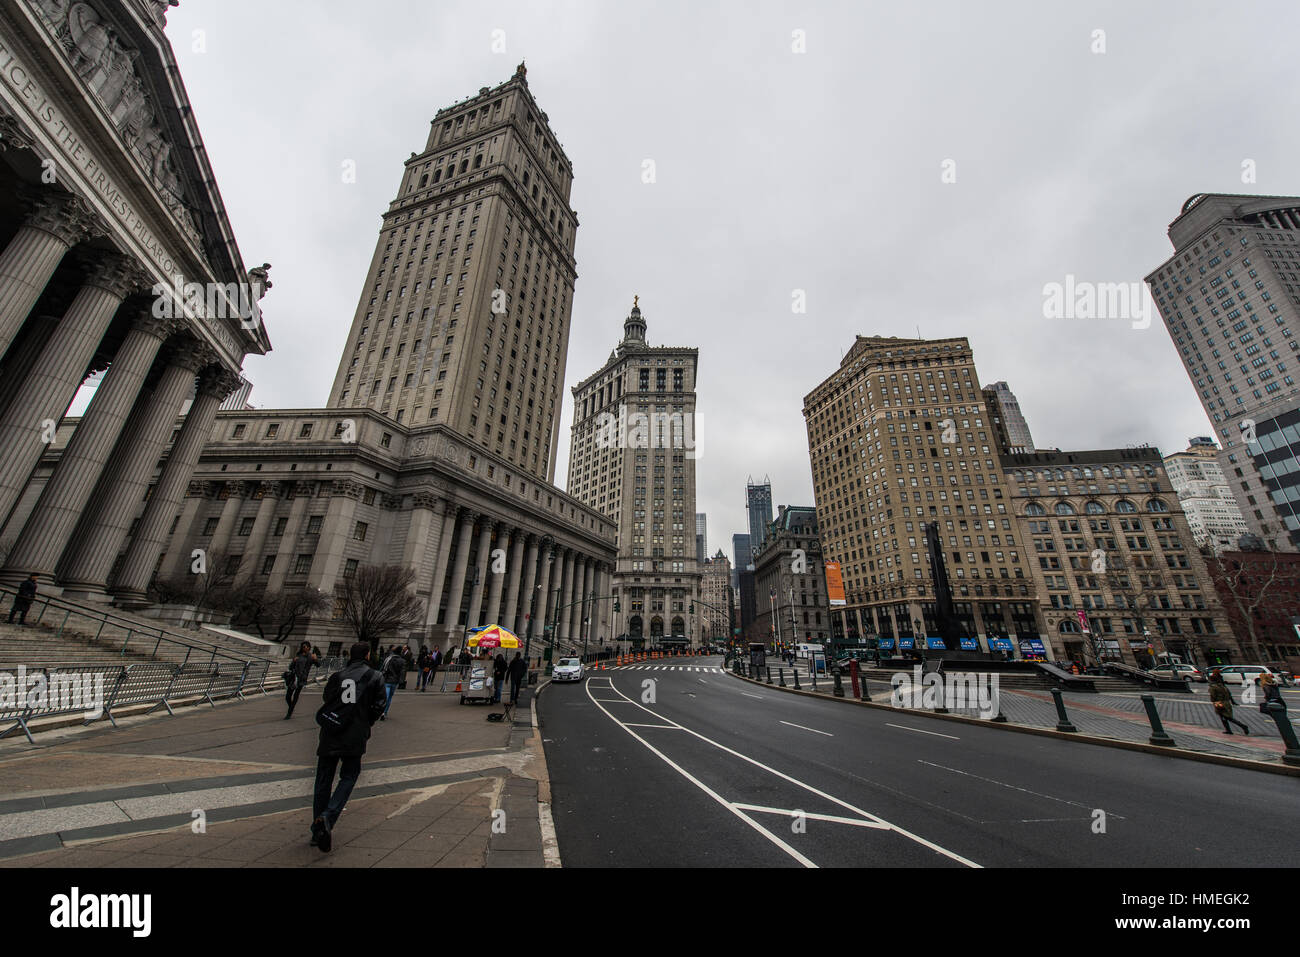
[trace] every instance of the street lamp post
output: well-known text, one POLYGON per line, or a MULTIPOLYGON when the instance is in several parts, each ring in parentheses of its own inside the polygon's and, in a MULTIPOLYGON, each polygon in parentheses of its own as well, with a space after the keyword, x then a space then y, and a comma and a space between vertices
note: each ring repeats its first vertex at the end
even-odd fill
POLYGON ((922 621, 918 619, 913 619, 915 640, 921 643, 921 653, 923 670, 927 661, 927 642, 922 634, 922 621))

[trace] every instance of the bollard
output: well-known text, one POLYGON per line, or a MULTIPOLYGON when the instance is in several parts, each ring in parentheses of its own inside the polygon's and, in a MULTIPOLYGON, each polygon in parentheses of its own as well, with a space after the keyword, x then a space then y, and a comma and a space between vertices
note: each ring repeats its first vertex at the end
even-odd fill
POLYGON ((802 690, 799 679, 799 673, 796 667, 793 669, 794 677, 794 690, 802 690))
POLYGON ((1058 722, 1056 726, 1056 730, 1062 732, 1077 732, 1078 729, 1070 723, 1064 705, 1061 692, 1059 688, 1053 688, 1051 691, 1055 704, 1058 716, 1058 722))
POLYGON ((810 670, 812 682, 812 688, 815 692, 817 689, 817 672, 815 659, 809 657, 810 666, 810 670))
POLYGON ((786 683, 784 677, 784 669, 779 667, 779 675, 778 673, 780 687, 786 687, 786 683))
POLYGON ((995 723, 1007 723, 1008 720, 1003 713, 999 704, 999 709, 997 715, 993 718, 989 720, 995 723))
POLYGON ((1293 765, 1300 765, 1300 743, 1297 739, 1294 729, 1287 715, 1287 710, 1284 704, 1274 701, 1267 702, 1266 710, 1276 723, 1286 747, 1282 762, 1293 765))
POLYGON ((766 684, 771 685, 773 684, 770 668, 768 665, 765 670, 766 670, 766 684))
POLYGON ((841 670, 837 667, 834 672, 834 679, 833 696, 839 698, 845 697, 845 692, 842 683, 841 670))
POLYGON ((1141 699, 1152 727, 1152 733, 1149 739, 1149 744, 1176 747, 1174 739, 1166 733, 1160 720, 1154 698, 1148 694, 1142 694, 1141 699))

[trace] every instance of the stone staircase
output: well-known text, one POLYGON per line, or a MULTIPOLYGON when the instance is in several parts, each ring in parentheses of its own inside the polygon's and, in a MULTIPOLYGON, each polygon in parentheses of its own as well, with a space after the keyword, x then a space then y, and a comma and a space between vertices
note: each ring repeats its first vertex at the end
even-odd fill
POLYGON ((6 623, 13 598, 12 589, 2 588, 0 592, 0 667, 59 667, 126 664, 150 661, 197 665, 222 662, 228 665, 238 662, 269 660, 276 662, 270 670, 276 681, 289 657, 289 649, 278 646, 262 646, 214 632, 177 629, 152 619, 109 607, 39 597, 28 611, 26 626, 6 623))

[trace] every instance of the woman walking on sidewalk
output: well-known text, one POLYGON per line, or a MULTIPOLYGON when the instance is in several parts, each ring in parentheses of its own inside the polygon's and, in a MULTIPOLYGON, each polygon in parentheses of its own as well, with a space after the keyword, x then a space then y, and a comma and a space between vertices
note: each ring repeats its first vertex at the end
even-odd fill
POLYGON ((1233 717, 1233 700, 1231 694, 1224 681, 1221 672, 1216 669, 1211 673, 1208 684, 1209 695, 1214 708, 1222 723, 1225 733, 1231 735, 1232 731, 1229 722, 1240 727, 1243 734, 1249 735, 1249 731, 1246 725, 1233 717))
POLYGON ((285 720, 291 718, 302 691, 308 680, 311 668, 319 664, 319 658, 313 651, 309 642, 302 641, 296 656, 290 664, 286 673, 292 677, 286 683, 286 702, 288 707, 285 720))

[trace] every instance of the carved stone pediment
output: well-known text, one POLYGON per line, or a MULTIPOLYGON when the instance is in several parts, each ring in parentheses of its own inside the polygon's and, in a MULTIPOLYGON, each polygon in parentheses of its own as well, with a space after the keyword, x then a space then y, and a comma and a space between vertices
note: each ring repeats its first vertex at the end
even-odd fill
MULTIPOLYGON (((200 241, 201 237, 188 207, 170 137, 161 120, 158 108, 147 88, 137 61, 142 51, 125 45, 111 22, 91 3, 68 0, 35 0, 34 6, 72 67, 107 112, 129 150, 141 162, 155 190, 171 213, 193 240, 200 241)), ((157 20, 168 4, 155 2, 157 20)))

